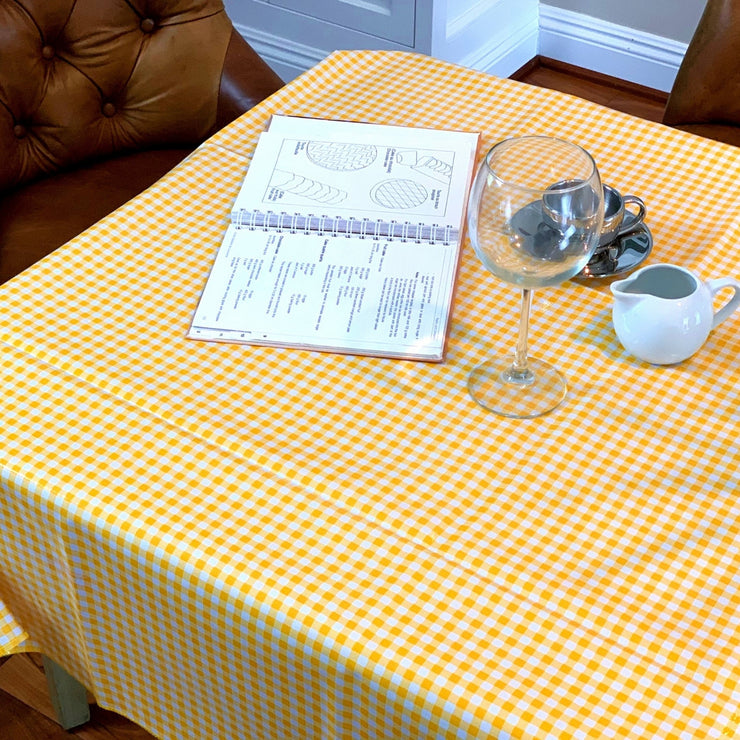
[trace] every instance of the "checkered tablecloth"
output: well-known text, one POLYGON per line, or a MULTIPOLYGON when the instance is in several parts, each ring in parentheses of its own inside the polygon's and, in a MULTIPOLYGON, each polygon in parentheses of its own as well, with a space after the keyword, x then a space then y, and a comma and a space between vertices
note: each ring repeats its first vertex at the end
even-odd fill
POLYGON ((514 347, 519 295, 486 272, 465 242, 446 362, 432 364, 191 341, 184 338, 259 132, 274 112, 482 132, 481 150, 512 134, 550 134, 578 142, 594 155, 605 182, 645 200, 655 245, 648 262, 677 262, 708 278, 737 276, 739 150, 614 112, 587 102, 408 53, 339 51, 211 139, 157 185, 0 289, 0 368, 4 398, 0 408, 0 642, 17 649, 27 637, 86 684, 99 701, 167 739, 430 738, 723 738, 740 736, 740 599, 739 312, 714 331, 700 353, 676 366, 656 368, 624 353, 610 325, 611 296, 605 284, 574 282, 535 293, 530 352, 559 366, 571 385, 565 405, 548 416, 526 421, 503 419, 481 410, 468 396, 465 376, 481 359, 514 347))

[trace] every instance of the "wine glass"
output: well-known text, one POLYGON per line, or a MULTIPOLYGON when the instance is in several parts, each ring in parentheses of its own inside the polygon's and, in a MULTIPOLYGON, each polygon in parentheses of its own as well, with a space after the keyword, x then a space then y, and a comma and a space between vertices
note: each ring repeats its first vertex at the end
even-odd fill
POLYGON ((475 252, 486 268, 502 280, 522 288, 521 312, 518 341, 513 358, 495 358, 475 368, 469 375, 468 388, 473 399, 484 408, 505 416, 519 418, 535 417, 553 410, 565 398, 567 386, 563 376, 548 363, 528 357, 528 328, 533 289, 560 284, 584 269, 597 246, 603 219, 604 196, 599 174, 593 158, 578 145, 548 136, 519 136, 500 141, 488 151, 477 172, 470 194, 468 208, 468 230, 475 252))

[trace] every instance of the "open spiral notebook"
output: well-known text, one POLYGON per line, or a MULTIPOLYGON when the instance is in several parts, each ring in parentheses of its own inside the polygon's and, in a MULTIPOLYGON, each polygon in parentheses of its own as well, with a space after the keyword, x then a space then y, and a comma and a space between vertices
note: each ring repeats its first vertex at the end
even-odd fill
POLYGON ((232 209, 230 222, 192 320, 188 338, 433 361, 443 360, 461 246, 465 207, 475 161, 478 134, 273 115, 267 131, 263 133, 232 209))

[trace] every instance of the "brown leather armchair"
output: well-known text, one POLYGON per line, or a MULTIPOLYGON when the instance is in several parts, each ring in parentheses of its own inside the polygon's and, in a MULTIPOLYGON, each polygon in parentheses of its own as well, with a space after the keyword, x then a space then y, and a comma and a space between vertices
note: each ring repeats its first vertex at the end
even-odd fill
POLYGON ((713 139, 740 146, 740 0, 709 0, 686 52, 670 94, 664 114, 663 123, 713 139))
POLYGON ((0 0, 0 282, 6 281, 136 195, 162 176, 216 130, 281 87, 281 80, 234 29, 221 0, 0 0))

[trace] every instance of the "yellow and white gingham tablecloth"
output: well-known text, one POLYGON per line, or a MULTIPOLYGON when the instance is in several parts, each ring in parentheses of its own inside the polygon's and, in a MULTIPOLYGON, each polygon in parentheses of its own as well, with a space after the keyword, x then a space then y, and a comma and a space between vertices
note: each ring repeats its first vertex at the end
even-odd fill
POLYGON ((614 112, 580 100, 402 52, 339 51, 212 138, 157 185, 0 289, 0 487, 0 640, 7 651, 37 647, 87 684, 101 705, 119 711, 165 739, 434 738, 721 738, 740 737, 740 511, 739 402, 740 312, 718 327, 698 355, 676 366, 656 368, 624 353, 610 326, 611 296, 606 285, 571 283, 535 294, 531 353, 557 364, 572 388, 563 408, 533 421, 505 420, 483 411, 467 396, 466 377, 473 365, 514 345, 519 295, 487 273, 465 243, 446 362, 432 364, 191 341, 184 338, 259 133, 272 112, 481 131, 483 150, 506 135, 543 133, 577 141, 594 155, 605 182, 645 199, 655 246, 649 261, 682 263, 705 277, 740 276, 739 150, 614 112))

